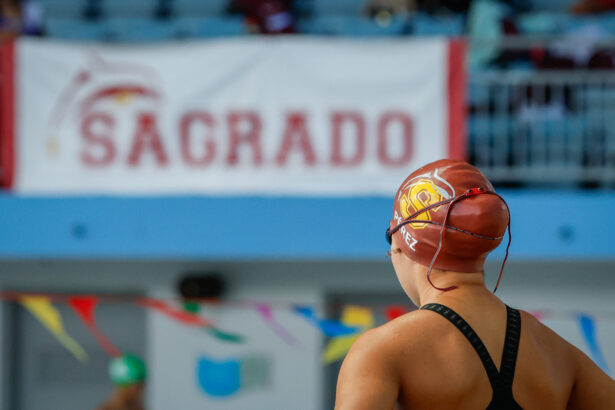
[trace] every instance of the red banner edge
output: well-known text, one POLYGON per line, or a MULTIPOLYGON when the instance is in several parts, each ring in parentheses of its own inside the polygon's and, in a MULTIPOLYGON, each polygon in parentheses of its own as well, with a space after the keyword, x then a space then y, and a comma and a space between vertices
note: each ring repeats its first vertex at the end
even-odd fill
POLYGON ((449 158, 467 161, 467 150, 466 113, 465 97, 466 89, 465 54, 465 43, 463 39, 457 38, 451 38, 448 43, 448 115, 449 137, 449 158))
POLYGON ((0 45, 0 122, 0 167, 1 171, 0 178, 0 188, 9 189, 13 187, 15 168, 15 102, 15 40, 10 40, 0 45))

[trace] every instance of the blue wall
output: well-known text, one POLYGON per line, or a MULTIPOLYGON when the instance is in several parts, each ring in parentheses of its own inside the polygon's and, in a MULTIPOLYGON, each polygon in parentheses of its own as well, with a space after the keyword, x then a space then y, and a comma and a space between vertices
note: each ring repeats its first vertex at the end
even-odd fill
MULTIPOLYGON (((391 198, 213 197, 120 197, 26 198, 0 193, 0 258, 30 259, 34 258, 123 259, 306 259, 349 259, 382 260, 387 249, 384 236, 392 205, 391 198)), ((513 239, 510 260, 615 260, 615 246, 611 239, 615 229, 615 194, 577 191, 501 191, 512 211, 513 239)), ((493 257, 501 258, 505 252, 502 244, 493 257)))

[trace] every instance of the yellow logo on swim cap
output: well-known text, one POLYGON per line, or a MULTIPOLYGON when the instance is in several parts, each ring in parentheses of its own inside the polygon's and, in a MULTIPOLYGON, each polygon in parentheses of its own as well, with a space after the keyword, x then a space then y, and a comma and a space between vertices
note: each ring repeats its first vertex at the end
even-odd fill
MULTIPOLYGON (((400 211, 404 219, 426 207, 443 200, 443 196, 432 180, 430 179, 421 178, 412 183, 405 192, 401 196, 399 200, 400 211)), ((431 221, 431 211, 437 211, 438 207, 417 215, 416 220, 427 220, 431 221)), ((424 229, 428 224, 423 223, 413 223, 409 225, 414 229, 424 229)))

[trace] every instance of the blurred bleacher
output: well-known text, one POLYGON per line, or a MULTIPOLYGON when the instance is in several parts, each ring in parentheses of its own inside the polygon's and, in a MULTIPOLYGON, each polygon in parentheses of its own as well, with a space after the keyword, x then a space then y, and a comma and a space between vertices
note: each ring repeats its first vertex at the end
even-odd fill
MULTIPOLYGON (((611 71, 615 66, 615 11, 580 16, 570 12, 574 0, 512 0, 508 1, 478 0, 471 2, 468 11, 454 13, 442 7, 428 10, 420 8, 406 13, 369 12, 370 0, 295 0, 289 3, 295 32, 309 35, 363 37, 409 36, 467 36, 469 52, 468 117, 469 158, 497 182, 515 184, 538 180, 553 184, 569 182, 602 186, 615 184, 615 128, 609 111, 615 103, 615 84, 611 71)), ((232 7, 230 0, 39 0, 44 10, 44 32, 47 37, 78 41, 111 42, 155 42, 197 38, 210 38, 245 35, 255 31, 249 18, 232 7)))
POLYGON ((241 16, 227 14, 227 0, 209 0, 205 1, 185 0, 162 1, 158 0, 42 0, 45 12, 45 32, 48 37, 71 40, 107 42, 154 42, 187 38, 196 38, 240 35, 246 33, 244 21, 241 16))
MULTIPOLYGON (((56 38, 90 41, 156 41, 190 37, 199 38, 247 34, 244 16, 230 13, 229 0, 38 0, 44 9, 46 35, 56 38)), ((297 0, 291 4, 298 33, 322 35, 357 36, 435 35, 460 36, 466 32, 465 16, 452 13, 431 14, 421 11, 396 15, 380 14, 370 17, 365 12, 368 0, 297 0)), ((615 12, 587 16, 575 16, 567 12, 571 2, 566 0, 532 2, 529 7, 517 10, 503 4, 481 0, 474 3, 480 19, 490 18, 494 14, 512 18, 519 35, 540 36, 557 36, 591 27, 593 31, 615 34, 615 12)))

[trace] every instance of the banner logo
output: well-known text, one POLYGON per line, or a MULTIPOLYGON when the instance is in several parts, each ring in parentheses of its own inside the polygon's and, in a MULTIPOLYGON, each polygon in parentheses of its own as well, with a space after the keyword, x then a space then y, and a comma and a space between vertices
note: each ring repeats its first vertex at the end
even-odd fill
POLYGON ((162 148, 162 140, 156 131, 155 121, 161 106, 162 94, 158 86, 161 81, 157 73, 146 65, 129 62, 111 62, 104 60, 95 53, 89 53, 86 65, 66 85, 58 97, 48 119, 46 147, 47 155, 51 158, 60 159, 64 146, 72 144, 64 140, 76 134, 81 136, 83 143, 80 155, 83 163, 90 166, 100 166, 112 164, 118 153, 118 142, 112 137, 119 132, 132 132, 134 136, 129 148, 128 162, 133 165, 139 161, 142 151, 147 148, 151 149, 158 161, 166 162, 166 154, 162 148))

